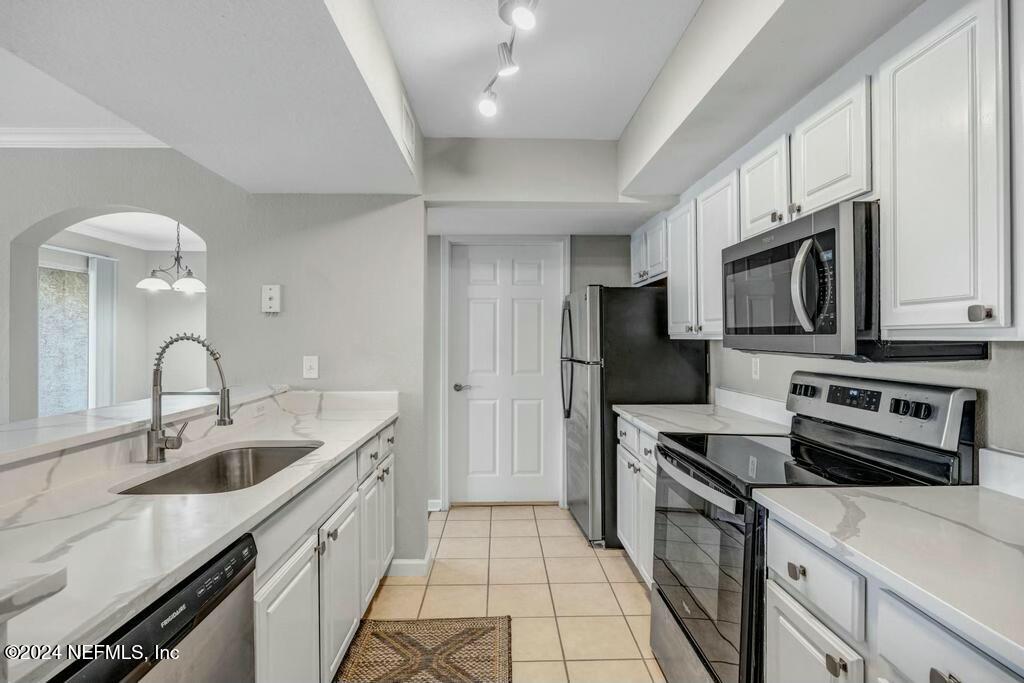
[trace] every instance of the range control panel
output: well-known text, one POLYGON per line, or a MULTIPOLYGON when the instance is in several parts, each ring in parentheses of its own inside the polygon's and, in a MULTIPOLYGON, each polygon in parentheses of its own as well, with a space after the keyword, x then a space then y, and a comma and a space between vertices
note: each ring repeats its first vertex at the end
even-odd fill
POLYGON ((875 412, 879 410, 882 392, 846 386, 831 384, 828 390, 827 401, 830 403, 875 412))

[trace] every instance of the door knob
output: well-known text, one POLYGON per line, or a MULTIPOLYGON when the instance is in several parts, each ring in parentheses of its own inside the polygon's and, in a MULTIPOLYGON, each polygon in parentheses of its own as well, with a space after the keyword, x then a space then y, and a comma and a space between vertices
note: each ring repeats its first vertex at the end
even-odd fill
POLYGON ((453 389, 457 392, 459 392, 473 388, 472 385, 457 383, 453 385, 453 389))

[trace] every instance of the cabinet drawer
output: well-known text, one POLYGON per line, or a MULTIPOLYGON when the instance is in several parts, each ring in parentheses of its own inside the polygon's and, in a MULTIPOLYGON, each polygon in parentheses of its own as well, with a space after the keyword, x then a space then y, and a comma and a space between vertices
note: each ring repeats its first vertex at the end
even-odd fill
POLYGON ((617 421, 617 434, 618 442, 631 453, 635 455, 638 453, 638 430, 634 425, 620 416, 617 421))
POLYGON ((641 462, 656 471, 657 467, 656 460, 656 439, 644 432, 638 431, 638 450, 636 454, 641 462))
POLYGON ((896 596, 882 590, 879 595, 877 636, 879 655, 888 661, 902 676, 911 681, 984 681, 988 683, 1022 683, 1020 679, 896 596))
POLYGON ((381 458, 385 457, 394 451, 395 437, 395 424, 393 423, 383 429, 379 435, 381 451, 381 458))
POLYGON ((769 521, 767 536, 767 564, 777 581, 811 608, 818 610, 859 642, 864 640, 865 608, 865 579, 848 567, 776 522, 769 521))
POLYGON ((358 448, 358 469, 359 481, 362 481, 369 475, 374 472, 378 464, 382 458, 380 448, 380 435, 378 434, 371 438, 358 448))

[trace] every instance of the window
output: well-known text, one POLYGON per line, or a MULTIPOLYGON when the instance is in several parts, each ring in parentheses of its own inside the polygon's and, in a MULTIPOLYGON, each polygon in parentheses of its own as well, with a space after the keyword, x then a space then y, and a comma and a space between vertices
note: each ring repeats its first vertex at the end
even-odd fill
POLYGON ((88 272, 54 267, 41 266, 38 270, 39 378, 39 395, 38 415, 46 416, 89 408, 90 350, 90 280, 88 272))

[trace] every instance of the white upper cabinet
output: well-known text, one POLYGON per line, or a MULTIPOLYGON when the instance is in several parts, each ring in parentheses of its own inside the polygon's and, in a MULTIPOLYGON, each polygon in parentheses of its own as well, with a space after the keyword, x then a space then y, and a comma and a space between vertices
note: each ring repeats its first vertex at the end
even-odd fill
POLYGON ((792 204, 790 213, 793 218, 808 214, 816 210, 859 195, 871 190, 870 149, 869 80, 865 78, 796 127, 791 137, 791 154, 792 204))
POLYGON ((696 263, 698 275, 696 291, 697 333, 705 337, 721 337, 723 330, 723 305, 722 250, 738 241, 739 236, 738 199, 738 174, 734 171, 696 198, 696 263))
POLYGON ((630 249, 631 253, 631 284, 640 284, 645 278, 645 273, 647 269, 647 254, 645 242, 645 226, 633 232, 631 239, 630 249))
POLYGON ((659 214, 636 230, 631 237, 631 282, 635 285, 646 284, 663 278, 668 269, 668 253, 666 220, 664 215, 659 214))
POLYGON ((682 203, 670 212, 667 217, 669 264, 668 287, 668 321, 669 333, 671 337, 691 336, 696 334, 697 318, 696 292, 697 288, 695 202, 692 200, 682 203))
POLYGON ((881 323, 884 330, 911 329, 981 330, 977 338, 984 338, 984 329, 1010 326, 1010 257, 1008 85, 1006 7, 1004 0, 973 0, 882 66, 879 77, 879 174, 881 201, 881 323))
POLYGON ((661 214, 649 224, 645 234, 645 242, 647 269, 647 278, 652 279, 667 272, 667 239, 666 220, 661 214))
POLYGON ((790 201, 789 138, 783 135, 780 139, 742 165, 739 170, 740 178, 740 214, 741 226, 740 237, 743 239, 785 223, 789 220, 788 209, 790 201))

